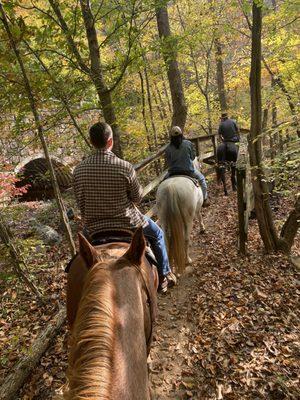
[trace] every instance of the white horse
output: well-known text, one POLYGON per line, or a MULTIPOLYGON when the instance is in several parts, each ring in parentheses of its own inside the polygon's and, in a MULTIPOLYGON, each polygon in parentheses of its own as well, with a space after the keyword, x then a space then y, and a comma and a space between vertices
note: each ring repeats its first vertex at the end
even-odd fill
MULTIPOLYGON (((202 233, 205 231, 201 213, 201 209, 203 202, 203 193, 201 187, 197 187, 190 178, 182 176, 174 176, 163 181, 158 188, 156 198, 156 203, 157 213, 160 223, 165 235, 169 258, 171 263, 173 262, 177 272, 182 273, 187 263, 191 262, 189 255, 189 248, 190 236, 195 216, 198 216, 202 233)), ((199 165, 196 158, 194 162, 195 167, 199 165)))

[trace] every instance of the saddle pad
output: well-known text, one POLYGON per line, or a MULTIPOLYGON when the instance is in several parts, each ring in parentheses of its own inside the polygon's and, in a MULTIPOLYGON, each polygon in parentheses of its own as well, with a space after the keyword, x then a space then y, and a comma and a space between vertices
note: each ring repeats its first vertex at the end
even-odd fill
POLYGON ((195 178, 188 175, 182 174, 173 174, 175 175, 170 175, 167 179, 175 177, 182 177, 186 178, 190 180, 194 183, 196 187, 199 187, 200 186, 199 181, 195 178))

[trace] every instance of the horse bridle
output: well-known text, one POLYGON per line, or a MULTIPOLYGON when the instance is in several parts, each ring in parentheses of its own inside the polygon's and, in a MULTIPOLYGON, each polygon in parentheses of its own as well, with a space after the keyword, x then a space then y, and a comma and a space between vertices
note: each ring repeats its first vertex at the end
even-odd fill
MULTIPOLYGON (((142 267, 137 265, 133 265, 133 267, 138 271, 140 278, 141 276, 143 286, 147 296, 147 304, 149 308, 150 314, 150 333, 148 338, 146 338, 147 354, 149 356, 153 335, 154 326, 156 313, 155 306, 155 302, 152 295, 151 294, 151 289, 148 287, 147 280, 144 275, 143 269, 142 267)), ((150 268, 152 269, 152 267, 150 264, 150 268)))

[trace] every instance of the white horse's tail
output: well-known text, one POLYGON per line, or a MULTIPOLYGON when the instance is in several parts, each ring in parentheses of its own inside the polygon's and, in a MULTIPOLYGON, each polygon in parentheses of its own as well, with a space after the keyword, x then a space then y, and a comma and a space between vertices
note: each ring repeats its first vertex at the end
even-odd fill
POLYGON ((164 188, 164 202, 162 208, 160 217, 165 228, 168 251, 170 262, 173 263, 178 273, 182 273, 185 267, 186 262, 185 241, 185 222, 180 205, 181 204, 179 196, 174 185, 170 185, 164 188))

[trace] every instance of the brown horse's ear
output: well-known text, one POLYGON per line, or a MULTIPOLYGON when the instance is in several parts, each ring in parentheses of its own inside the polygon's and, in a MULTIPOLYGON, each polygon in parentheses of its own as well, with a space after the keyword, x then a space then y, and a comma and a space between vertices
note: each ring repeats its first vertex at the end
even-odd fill
POLYGON ((79 242, 79 252, 82 257, 86 263, 88 269, 89 269, 98 262, 96 249, 92 246, 84 236, 80 233, 78 234, 79 242))
POLYGON ((138 265, 142 264, 142 259, 144 255, 146 246, 146 242, 143 234, 143 230, 140 226, 135 232, 132 239, 131 244, 124 256, 128 259, 129 259, 131 263, 138 265))

